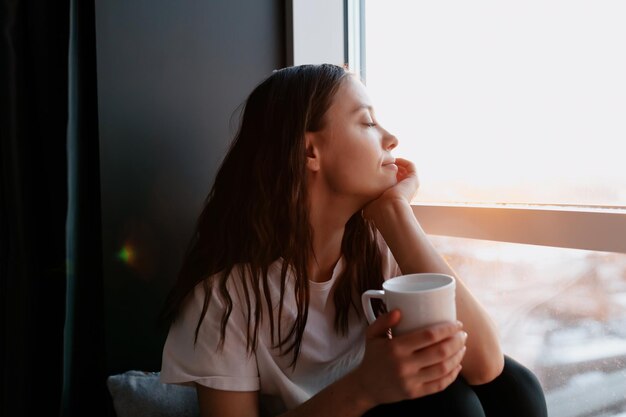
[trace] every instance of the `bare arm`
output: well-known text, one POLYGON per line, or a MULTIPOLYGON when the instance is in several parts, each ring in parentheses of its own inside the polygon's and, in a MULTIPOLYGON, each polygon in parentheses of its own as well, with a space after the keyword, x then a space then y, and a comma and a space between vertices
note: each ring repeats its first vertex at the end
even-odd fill
POLYGON ((489 382, 500 374, 505 364, 495 325, 483 307, 470 292, 463 282, 435 249, 415 217, 409 203, 410 199, 417 189, 418 183, 415 168, 411 162, 397 158, 396 162, 399 167, 399 183, 365 208, 364 214, 373 221, 391 250, 403 274, 426 272, 435 272, 448 274, 454 276, 457 282, 456 298, 458 319, 463 322, 464 328, 469 335, 467 343, 467 352, 462 363, 463 369, 462 374, 468 383, 476 385, 489 382))
POLYGON ((200 417, 259 417, 258 395, 257 391, 247 392, 223 391, 210 388, 197 384, 196 387, 200 412, 200 417))

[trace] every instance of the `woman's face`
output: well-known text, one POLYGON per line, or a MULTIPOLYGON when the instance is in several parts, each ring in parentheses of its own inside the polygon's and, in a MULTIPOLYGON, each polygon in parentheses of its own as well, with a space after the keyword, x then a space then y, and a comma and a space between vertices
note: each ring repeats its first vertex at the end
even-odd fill
POLYGON ((320 178, 332 193, 357 197, 366 202, 378 197, 387 189, 396 184, 397 167, 394 163, 395 159, 391 154, 391 150, 397 146, 398 140, 377 123, 372 103, 363 84, 352 75, 344 78, 332 101, 331 105, 326 113, 324 128, 311 136, 318 154, 320 178))

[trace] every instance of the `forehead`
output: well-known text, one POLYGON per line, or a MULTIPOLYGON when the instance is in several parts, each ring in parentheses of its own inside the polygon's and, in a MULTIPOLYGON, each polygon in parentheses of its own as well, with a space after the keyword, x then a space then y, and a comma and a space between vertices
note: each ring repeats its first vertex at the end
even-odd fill
POLYGON ((371 107, 372 104, 366 89, 364 85, 357 79, 353 76, 348 76, 343 80, 333 99, 331 106, 334 111, 338 111, 341 113, 351 113, 359 110, 363 108, 371 107))

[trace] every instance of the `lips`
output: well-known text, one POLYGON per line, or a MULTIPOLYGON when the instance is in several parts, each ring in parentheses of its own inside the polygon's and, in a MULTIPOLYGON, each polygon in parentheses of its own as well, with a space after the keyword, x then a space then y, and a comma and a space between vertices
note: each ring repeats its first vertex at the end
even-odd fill
POLYGON ((384 160, 382 164, 382 166, 391 165, 395 165, 395 158, 392 159, 384 160))

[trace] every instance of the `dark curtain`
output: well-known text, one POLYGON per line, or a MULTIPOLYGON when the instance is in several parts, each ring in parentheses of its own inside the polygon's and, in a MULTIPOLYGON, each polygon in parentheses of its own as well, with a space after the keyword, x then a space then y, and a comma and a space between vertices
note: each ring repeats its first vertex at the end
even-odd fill
POLYGON ((96 64, 95 14, 94 1, 70 0, 69 86, 69 119, 67 137, 68 175, 68 209, 66 234, 67 260, 67 278, 64 359, 64 376, 62 416, 105 416, 107 402, 105 354, 101 228, 100 183, 96 64))
POLYGON ((0 362, 2 373, 0 414, 6 416, 47 415, 104 415, 108 409, 105 381, 101 252, 94 7, 93 2, 60 0, 36 1, 2 0, 0 7, 0 152, 0 362))

